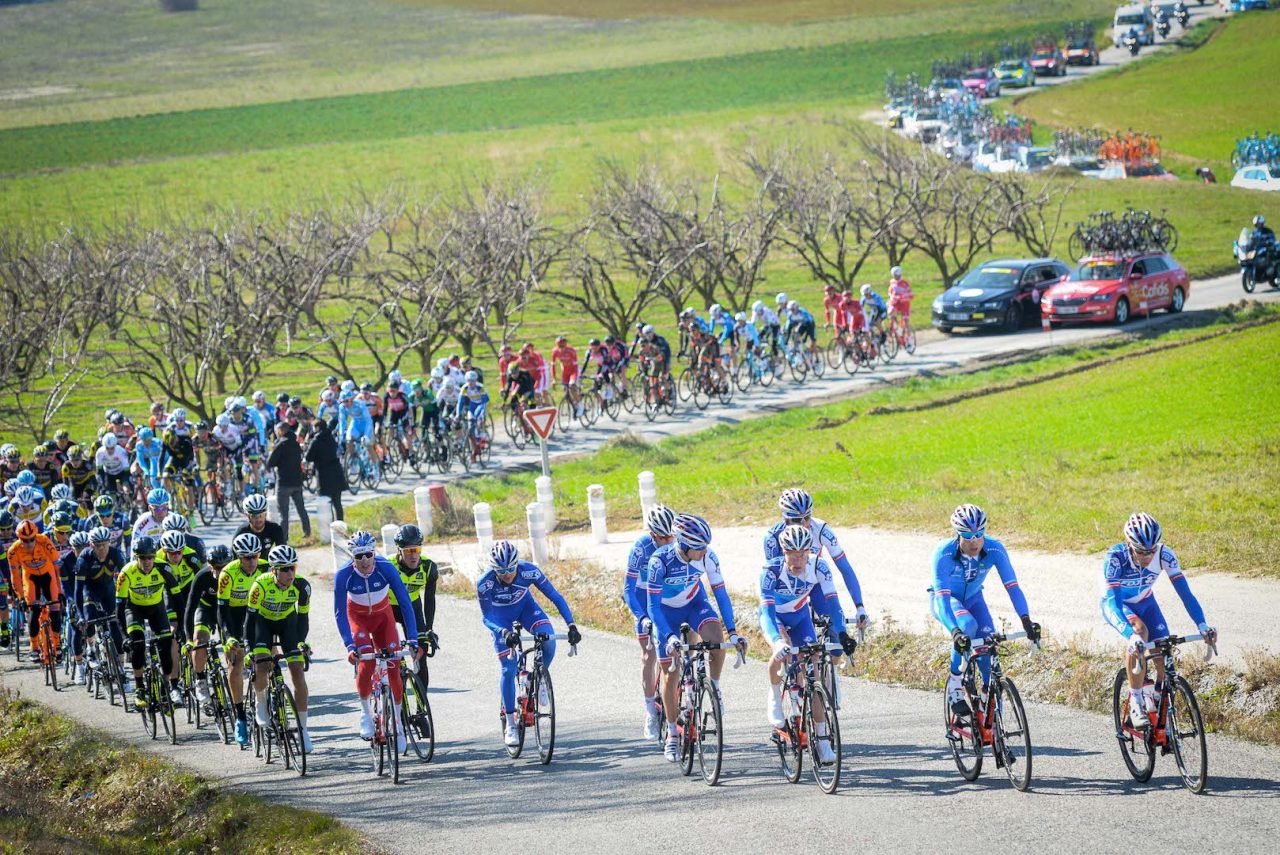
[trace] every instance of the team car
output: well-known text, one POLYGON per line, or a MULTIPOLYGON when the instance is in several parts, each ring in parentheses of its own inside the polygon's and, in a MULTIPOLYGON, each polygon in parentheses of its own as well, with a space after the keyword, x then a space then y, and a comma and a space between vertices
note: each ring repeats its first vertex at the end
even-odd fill
POLYGON ((1061 50, 1056 46, 1046 45, 1034 49, 1029 59, 1030 63, 1036 74, 1046 76, 1065 76, 1067 72, 1067 59, 1061 50))
POLYGON ((1145 252, 1133 254, 1102 254, 1086 257, 1059 283, 1048 288, 1041 298, 1041 317, 1053 325, 1065 322, 1096 322, 1124 324, 1135 314, 1147 314, 1161 309, 1174 314, 1183 310, 1189 291, 1189 278, 1185 270, 1166 252, 1145 252))
POLYGON ((1036 86, 1036 75, 1035 68, 1024 58, 1000 61, 994 68, 994 73, 1000 81, 1002 86, 1013 88, 1024 88, 1036 86))
POLYGON ((999 79, 990 68, 982 67, 967 71, 962 78, 962 82, 966 90, 976 95, 980 98, 994 98, 999 96, 1001 85, 999 79))
POLYGON ((1026 323, 1039 318, 1041 294, 1069 273, 1069 266, 1056 258, 1004 259, 991 261, 974 268, 932 303, 932 325, 943 333, 949 333, 956 327, 989 327, 1011 332, 1018 330, 1026 323))

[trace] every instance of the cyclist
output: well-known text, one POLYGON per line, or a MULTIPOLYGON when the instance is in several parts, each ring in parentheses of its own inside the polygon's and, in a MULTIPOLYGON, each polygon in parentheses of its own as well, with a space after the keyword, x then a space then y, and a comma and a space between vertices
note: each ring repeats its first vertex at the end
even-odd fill
MULTIPOLYGON (((782 682, 788 658, 785 649, 815 643, 818 639, 810 611, 817 611, 831 618, 831 627, 839 627, 838 640, 845 653, 853 655, 856 643, 844 629, 844 617, 830 567, 812 551, 814 543, 811 528, 805 525, 790 525, 783 529, 778 538, 783 555, 767 562, 760 578, 760 629, 774 649, 768 672, 769 684, 767 715, 772 727, 785 726, 782 708, 782 682)), ((815 737, 827 736, 821 699, 814 697, 815 737)), ((818 746, 820 763, 834 763, 835 757, 828 740, 820 740, 818 746)))
MULTIPOLYGON (((648 616, 652 620, 657 637, 661 668, 665 673, 670 666, 679 639, 677 632, 682 624, 688 624, 693 630, 694 641, 723 642, 726 628, 732 642, 744 655, 748 642, 737 634, 734 615, 715 553, 709 549, 711 529, 704 519, 690 514, 677 514, 672 525, 673 542, 656 550, 648 563, 646 586, 648 616), (720 616, 712 609, 705 588, 710 587, 716 599, 720 616), (706 587, 701 583, 705 575, 706 587)), ((678 759, 675 719, 680 675, 668 673, 663 682, 662 693, 669 734, 664 753, 666 760, 673 762, 678 759)), ((721 704, 719 681, 725 658, 723 649, 710 652, 710 678, 718 700, 721 704)))
POLYGON ((235 535, 252 534, 257 537, 263 551, 268 552, 276 546, 286 544, 286 539, 281 525, 267 518, 268 504, 266 497, 258 493, 245 498, 242 504, 242 508, 247 520, 237 528, 235 535))
POLYGON ((594 366, 595 371, 594 382, 595 386, 601 389, 601 393, 607 400, 611 400, 614 393, 612 386, 613 376, 616 369, 613 359, 613 352, 608 348, 604 347, 599 339, 593 338, 589 340, 586 361, 588 367, 594 366))
MULTIPOLYGON (((950 707, 957 717, 967 716, 969 711, 961 681, 962 658, 974 640, 980 641, 994 632, 994 623, 983 596, 983 583, 990 570, 996 570, 1019 617, 1028 639, 1034 643, 1039 641, 1041 629, 1029 616, 1029 609, 1006 550, 1000 542, 986 537, 987 517, 982 509, 972 504, 962 504, 952 513, 951 522, 956 536, 940 543, 933 557, 933 583, 930 589, 932 614, 952 636, 953 648, 946 690, 950 707)), ((979 667, 984 684, 990 677, 990 656, 979 657, 979 667)))
MULTIPOLYGON (((423 533, 416 524, 401 525, 395 536, 396 552, 389 560, 398 571, 410 598, 411 604, 410 609, 414 614, 420 656, 433 651, 438 645, 438 637, 433 629, 436 606, 436 591, 439 578, 439 571, 436 562, 422 555, 423 533)), ((403 613, 403 607, 393 592, 389 595, 395 621, 408 632, 403 613)))
POLYGON ((909 323, 911 303, 914 298, 909 282, 902 277, 902 268, 898 266, 893 266, 890 272, 890 283, 888 287, 889 305, 889 317, 891 322, 896 317, 900 317, 901 321, 904 326, 909 323))
POLYGON ((135 520, 133 528, 135 539, 146 536, 158 541, 163 532, 163 523, 169 513, 169 506, 171 498, 167 490, 158 486, 147 494, 148 511, 144 513, 135 520))
POLYGON ((332 429, 336 430, 342 412, 338 403, 338 393, 330 388, 325 388, 321 394, 315 412, 316 416, 328 423, 332 429))
POLYGON ((732 365, 735 359, 739 342, 734 318, 718 304, 713 304, 708 311, 711 318, 712 332, 720 346, 723 361, 726 366, 732 365))
POLYGON ((74 569, 79 550, 88 545, 88 540, 77 537, 83 532, 73 532, 74 516, 66 511, 60 511, 51 516, 47 528, 47 534, 58 554, 57 564, 60 588, 64 600, 70 599, 74 590, 74 569))
POLYGON ((46 501, 35 486, 29 485, 21 485, 16 490, 13 498, 8 505, 9 511, 20 520, 29 520, 39 524, 42 519, 46 505, 46 501))
POLYGON ((562 335, 556 338, 555 346, 551 352, 552 370, 554 375, 556 366, 559 366, 559 382, 574 403, 576 417, 581 417, 583 405, 581 399, 581 394, 578 388, 578 377, 579 371, 577 350, 570 345, 566 336, 562 335))
POLYGON ((708 366, 716 373, 718 384, 722 386, 728 382, 726 371, 722 360, 719 340, 710 332, 695 327, 690 330, 690 345, 694 366, 708 366))
POLYGON ((25 468, 25 464, 17 447, 11 443, 6 443, 3 447, 3 451, 0 455, 0 478, 6 481, 12 478, 16 478, 25 468))
POLYGON ((790 344, 793 339, 804 348, 811 358, 816 351, 816 327, 813 315, 801 307, 796 300, 789 300, 786 304, 783 320, 782 333, 784 344, 790 344))
POLYGON ((176 581, 168 596, 168 615, 173 631, 175 644, 184 645, 188 639, 185 630, 185 615, 188 596, 192 582, 201 568, 201 564, 193 549, 188 548, 183 532, 176 530, 166 530, 159 540, 159 550, 156 560, 156 566, 166 568, 176 581))
POLYGON ((824 329, 831 329, 834 325, 837 330, 841 327, 840 316, 842 309, 842 296, 835 285, 827 283, 824 287, 823 305, 824 309, 824 329))
POLYGON ((383 414, 382 401, 375 391, 373 384, 367 382, 362 384, 355 400, 364 404, 369 413, 372 424, 372 442, 374 446, 373 451, 384 465, 388 462, 386 451, 382 443, 383 414))
MULTIPOLYGON (((1153 593, 1153 586, 1162 574, 1166 575, 1189 615, 1208 644, 1217 644, 1217 631, 1207 623, 1203 610, 1195 597, 1172 549, 1163 543, 1161 525, 1147 513, 1137 512, 1128 519, 1123 529, 1124 541, 1110 548, 1103 562, 1104 593, 1100 604, 1104 619, 1130 643, 1125 655, 1125 668, 1130 688, 1130 714, 1135 726, 1142 727, 1148 724, 1147 712, 1156 712, 1156 697, 1145 688, 1146 666, 1144 643, 1169 636, 1168 626, 1153 593)), ((1156 672, 1156 692, 1162 688, 1165 677, 1163 660, 1158 657, 1154 660, 1156 672)))
POLYGON ((9 597, 13 597, 16 604, 20 604, 22 595, 11 575, 8 557, 8 550, 17 540, 16 532, 17 518, 5 508, 0 507, 0 649, 7 649, 12 641, 10 623, 9 597))
POLYGON ((235 537, 231 546, 236 558, 224 566, 218 578, 217 592, 219 629, 223 640, 227 674, 236 715, 235 739, 242 748, 249 744, 246 713, 244 702, 243 661, 248 597, 254 579, 268 569, 267 562, 259 557, 262 549, 260 540, 253 534, 242 534, 235 537))
POLYGON ((550 368, 542 355, 537 352, 533 342, 527 342, 521 349, 520 358, 530 372, 534 379, 535 393, 538 402, 543 405, 549 405, 550 368))
MULTIPOLYGON (((348 660, 356 665, 356 685, 361 707, 360 736, 367 741, 373 738, 374 730, 371 703, 375 665, 374 660, 361 660, 360 656, 384 650, 394 652, 399 649, 399 641, 389 595, 393 593, 399 602, 410 602, 409 594, 396 568, 390 561, 377 555, 375 539, 368 532, 358 531, 349 538, 346 545, 353 559, 339 569, 334 580, 334 612, 341 638, 348 651, 348 660)), ((405 750, 404 728, 399 725, 399 712, 403 694, 403 687, 398 667, 389 667, 387 676, 394 702, 393 713, 397 720, 398 750, 405 750)), ((418 632, 415 613, 410 609, 401 612, 405 624, 406 646, 416 651, 418 632)))
POLYGON ((654 334, 652 326, 646 325, 637 340, 636 347, 633 351, 637 356, 643 374, 648 379, 649 385, 660 397, 664 395, 662 382, 670 376, 671 354, 670 347, 665 338, 654 334))
POLYGON ((758 323, 763 325, 764 334, 770 345, 771 356, 777 356, 781 326, 778 314, 773 310, 767 307, 762 300, 756 300, 752 307, 752 324, 758 323))
MULTIPOLYGON (((115 614, 115 579, 127 563, 123 554, 113 543, 112 530, 105 526, 95 526, 91 531, 79 533, 88 535, 90 547, 78 556, 74 572, 73 601, 76 614, 85 622, 115 614)), ((77 632, 77 660, 82 659, 86 643, 96 637, 98 625, 86 623, 83 632, 77 632)), ((109 625, 117 653, 123 657, 126 650, 121 625, 116 621, 109 625)), ((77 677, 83 677, 82 670, 77 677)), ((121 661, 121 671, 125 670, 121 661)))
MULTIPOLYGON (((162 435, 162 446, 164 451, 163 484, 171 493, 177 493, 180 482, 190 483, 194 489, 200 488, 194 441, 189 434, 179 434, 175 425, 165 429, 162 435)), ((187 513, 194 513, 195 507, 185 509, 187 513)))
POLYGON ((176 437, 188 437, 192 435, 192 426, 187 420, 187 414, 184 408, 176 408, 169 416, 167 424, 167 429, 173 432, 176 437))
POLYGON ((60 483, 61 479, 59 468, 51 456, 51 450, 46 442, 34 448, 31 459, 26 468, 34 477, 35 484, 47 494, 54 485, 60 483))
POLYGON ((357 399, 354 391, 348 390, 342 393, 340 400, 338 434, 345 443, 348 450, 355 452, 358 442, 369 443, 373 442, 373 420, 365 404, 357 399))
POLYGON ((265 392, 260 390, 254 392, 251 399, 252 403, 250 414, 256 416, 256 421, 261 427, 262 435, 269 437, 272 433, 278 417, 275 408, 267 403, 265 392))
POLYGON ((437 404, 440 418, 439 429, 442 434, 450 429, 453 416, 456 411, 460 397, 460 383, 455 383, 451 377, 445 377, 442 381, 440 392, 437 398, 437 404))
POLYGON ((94 501, 94 513, 81 522, 80 526, 82 530, 90 531, 94 528, 100 526, 108 528, 112 533, 112 545, 127 554, 130 548, 133 532, 133 528, 126 513, 117 510, 115 499, 110 495, 100 495, 94 501))
POLYGON ((190 529, 190 522, 186 517, 179 514, 169 514, 165 519, 162 526, 163 532, 177 531, 183 534, 186 548, 185 553, 194 556, 197 566, 203 566, 207 559, 207 550, 203 539, 193 533, 190 529))
MULTIPOLYGON (((71 441, 69 431, 65 429, 58 429, 54 435, 53 445, 50 451, 50 455, 54 462, 59 468, 66 463, 68 458, 70 449, 73 444, 71 441)), ((66 481, 65 477, 61 480, 66 481)))
POLYGON ((885 335, 882 322, 887 312, 887 307, 882 297, 874 291, 870 283, 866 283, 861 286, 860 292, 861 298, 860 302, 865 316, 864 331, 869 334, 875 329, 877 336, 876 341, 883 346, 885 335))
POLYGON ((758 332, 755 326, 749 322, 745 312, 738 312, 734 317, 734 338, 739 346, 745 345, 748 352, 759 355, 761 348, 761 344, 758 332))
POLYGON ((123 497, 130 496, 128 491, 132 489, 129 454, 120 444, 116 434, 108 432, 103 437, 101 446, 94 455, 94 463, 98 476, 100 493, 110 493, 123 497))
MULTIPOLYGON (((217 416, 211 436, 218 444, 219 466, 223 460, 229 460, 239 461, 242 457, 244 446, 240 429, 233 424, 230 415, 223 413, 217 416)), ((237 480, 243 482, 243 472, 237 464, 235 471, 237 480)))
MULTIPOLYGON (((533 407, 535 403, 535 380, 529 365, 526 360, 518 359, 508 366, 504 394, 505 401, 509 404, 513 404, 518 399, 523 399, 526 408, 533 407)), ((455 413, 460 414, 462 410, 460 400, 455 413)))
MULTIPOLYGON (((531 588, 535 588, 552 602, 568 626, 567 639, 572 647, 582 640, 566 600, 536 565, 520 560, 515 545, 505 539, 494 543, 489 551, 489 569, 475 584, 484 625, 490 631, 494 650, 501 662, 500 691, 502 706, 507 722, 504 741, 508 747, 519 745, 519 732, 516 717, 516 685, 520 638, 513 628, 515 621, 531 633, 552 635, 552 626, 549 618, 534 599, 531 588)), ((555 657, 556 643, 553 636, 545 641, 543 664, 549 669, 555 657)), ((541 705, 549 704, 545 695, 538 700, 541 705)))
POLYGON ((485 432, 485 415, 490 398, 481 385, 477 372, 473 370, 467 373, 464 385, 460 391, 455 416, 461 426, 464 419, 469 423, 468 427, 476 440, 486 441, 490 439, 485 432))
POLYGON ((48 601, 53 647, 60 657, 61 604, 62 592, 59 573, 59 552, 49 537, 40 532, 37 523, 31 520, 19 520, 15 530, 17 539, 7 550, 11 579, 26 606, 32 662, 40 661, 38 626, 42 606, 36 606, 37 600, 48 601))
MULTIPOLYGON (((182 701, 172 643, 168 643, 172 636, 165 600, 166 590, 172 590, 177 583, 167 569, 155 563, 157 544, 150 536, 139 536, 134 543, 134 560, 124 566, 116 580, 117 614, 129 640, 131 666, 133 670, 135 687, 142 688, 142 669, 146 660, 144 626, 149 627, 157 648, 162 671, 169 684, 169 695, 172 703, 179 705, 182 701)), ((135 706, 140 710, 147 709, 147 699, 141 691, 135 691, 135 706)))
POLYGON ((93 464, 86 460, 82 448, 78 445, 70 445, 67 454, 67 461, 62 465, 61 472, 62 482, 72 487, 74 498, 78 501, 86 501, 94 496, 95 476, 95 470, 93 464))
POLYGON ((615 376, 615 384, 624 398, 627 394, 627 385, 628 351, 625 342, 612 335, 607 335, 604 344, 604 349, 608 352, 615 376))
MULTIPOLYGON (((185 613, 182 617, 186 637, 195 645, 204 645, 210 640, 213 630, 218 624, 218 603, 217 590, 219 577, 224 567, 232 561, 233 555, 227 546, 219 544, 210 549, 207 563, 196 575, 192 582, 187 600, 185 613)), ((198 701, 203 704, 209 703, 212 695, 207 676, 208 651, 204 649, 189 650, 195 677, 195 692, 198 701)))
POLYGON ((145 426, 138 431, 133 449, 134 459, 131 470, 142 486, 154 488, 161 485, 162 458, 164 451, 161 442, 155 439, 153 429, 145 426))
POLYGON ((416 430, 410 397, 402 390, 401 379, 390 380, 382 401, 382 405, 390 437, 396 441, 403 457, 412 465, 416 463, 413 442, 416 430))
POLYGON ((851 290, 845 290, 841 296, 841 304, 845 318, 846 334, 851 344, 856 338, 857 334, 865 328, 865 317, 860 300, 854 294, 851 290))
POLYGON ((811 548, 816 559, 825 547, 828 556, 838 571, 855 606, 855 619, 859 628, 865 628, 869 622, 869 616, 863 604, 859 582, 849 560, 834 531, 824 520, 813 517, 813 498, 804 489, 790 488, 783 491, 778 500, 783 519, 771 527, 764 537, 764 555, 766 562, 783 557, 783 551, 779 541, 780 534, 789 525, 809 526, 811 534, 811 548))
POLYGON ((285 657, 293 688, 294 701, 304 750, 312 749, 307 723, 309 693, 305 675, 305 640, 309 630, 310 586, 296 576, 298 557, 296 550, 286 544, 273 547, 268 556, 269 572, 258 575, 251 586, 247 602, 246 636, 255 662, 253 685, 256 695, 255 720, 259 727, 267 727, 269 723, 266 690, 272 667, 272 648, 277 646, 285 657))
POLYGON ((636 540, 629 554, 624 580, 624 600, 636 619, 635 634, 641 649, 642 669, 641 679, 646 715, 644 739, 655 740, 659 737, 661 709, 657 688, 658 670, 657 641, 653 637, 653 623, 648 614, 647 587, 649 561, 658 549, 675 541, 672 529, 676 514, 659 503, 650 508, 645 518, 647 531, 636 540), (645 585, 640 584, 641 575, 645 577, 645 585))

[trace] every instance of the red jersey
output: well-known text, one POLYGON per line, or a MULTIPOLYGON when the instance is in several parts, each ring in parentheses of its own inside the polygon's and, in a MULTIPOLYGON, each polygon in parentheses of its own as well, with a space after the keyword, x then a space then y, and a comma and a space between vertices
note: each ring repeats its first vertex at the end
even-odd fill
POLYGON ((861 304, 858 298, 853 296, 846 298, 842 296, 841 301, 841 311, 845 320, 845 328, 858 329, 864 327, 864 318, 861 304))
POLYGON ((909 284, 904 278, 896 281, 891 281, 888 290, 889 303, 892 307, 901 311, 909 311, 910 304, 914 296, 909 284))
POLYGON ((829 325, 834 321, 837 327, 841 327, 840 317, 839 317, 844 299, 840 293, 836 292, 825 296, 823 302, 825 323, 829 325))
POLYGON ((553 370, 556 365, 560 365, 560 379, 562 383, 571 383, 576 377, 578 373, 578 355, 576 349, 567 343, 563 346, 557 345, 551 352, 553 370))

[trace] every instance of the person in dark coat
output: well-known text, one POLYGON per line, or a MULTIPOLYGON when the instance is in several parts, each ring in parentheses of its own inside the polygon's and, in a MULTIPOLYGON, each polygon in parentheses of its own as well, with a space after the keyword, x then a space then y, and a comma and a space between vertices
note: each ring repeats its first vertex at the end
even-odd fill
POLYGON ((338 445, 332 429, 324 420, 313 416, 312 421, 313 439, 304 459, 315 464, 319 494, 329 498, 332 504, 334 519, 344 520, 341 495, 346 486, 345 475, 339 458, 338 445))
POLYGON ((295 437, 293 427, 281 422, 275 429, 278 440, 269 457, 265 467, 277 469, 277 501, 284 542, 288 542, 290 522, 290 501, 296 506, 305 538, 311 535, 311 527, 304 503, 302 450, 295 437))

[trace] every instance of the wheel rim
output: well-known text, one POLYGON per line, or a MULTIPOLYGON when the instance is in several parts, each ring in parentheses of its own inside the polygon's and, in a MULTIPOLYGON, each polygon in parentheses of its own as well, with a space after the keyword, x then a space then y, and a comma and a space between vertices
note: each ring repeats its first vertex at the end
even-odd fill
POLYGON ((966 780, 975 780, 980 773, 982 761, 981 744, 972 720, 972 715, 962 720, 957 720, 951 710, 947 696, 944 691, 943 696, 944 722, 947 734, 947 740, 951 749, 956 766, 966 780))
MULTIPOLYGON (((816 727, 810 727, 809 731, 810 759, 815 778, 820 788, 828 794, 835 792, 838 786, 842 762, 842 748, 838 718, 834 704, 824 686, 817 686, 812 697, 821 700, 824 708, 823 722, 826 726, 827 736, 818 736, 816 727), (819 746, 824 743, 829 745, 835 757, 834 763, 822 766, 818 761, 819 746)), ((806 711, 806 720, 812 724, 817 725, 812 705, 806 711)))
POLYGON ((1016 790, 1025 791, 1029 786, 1032 768, 1032 744, 1024 707, 1015 685, 1007 679, 1003 682, 999 710, 996 717, 998 740, 997 750, 1002 747, 1005 751, 1004 762, 1006 771, 1016 790))
POLYGON ((1125 670, 1121 668, 1116 675, 1113 686, 1113 723, 1123 759, 1130 773, 1136 780, 1144 782, 1150 779, 1153 769, 1155 760, 1153 747, 1141 735, 1137 735, 1129 725, 1129 699, 1130 695, 1125 670))
POLYGON ((529 702, 535 706, 535 739, 538 747, 540 762, 545 765, 551 762, 555 744, 555 707, 553 686, 548 671, 540 670, 535 691, 529 702), (544 707, 541 702, 541 695, 544 688, 549 703, 544 707))
POLYGON ((707 688, 699 693, 696 714, 699 728, 697 735, 697 751, 700 768, 705 781, 713 787, 718 781, 722 766, 723 735, 721 710, 713 690, 707 688))
POLYGON ((1207 749, 1202 719, 1191 686, 1181 677, 1176 677, 1175 690, 1170 696, 1167 723, 1167 734, 1174 750, 1175 760, 1185 786, 1195 794, 1204 791, 1207 775, 1207 749))
POLYGON ((794 783, 799 780, 803 765, 803 754, 799 744, 798 730, 795 723, 799 721, 801 712, 791 691, 784 689, 782 708, 785 726, 775 731, 775 741, 779 754, 784 776, 789 782, 794 783))

